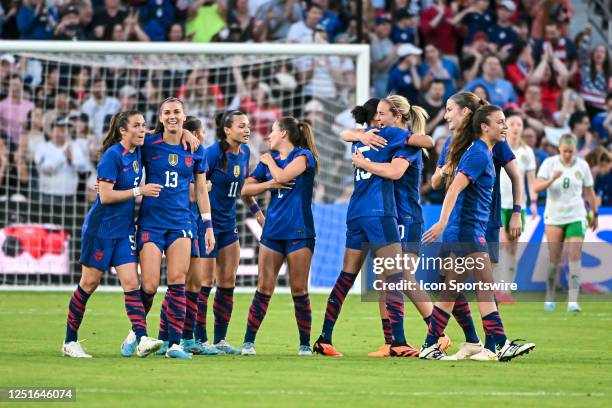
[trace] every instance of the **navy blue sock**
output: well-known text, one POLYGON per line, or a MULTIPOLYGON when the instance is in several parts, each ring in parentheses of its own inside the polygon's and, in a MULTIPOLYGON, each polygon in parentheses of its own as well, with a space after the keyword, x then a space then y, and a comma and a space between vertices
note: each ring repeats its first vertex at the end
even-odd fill
MULTIPOLYGON (((505 334, 504 328, 500 317, 498 311, 494 311, 487 315, 482 318, 483 326, 486 329, 484 330, 489 332, 491 336, 495 346, 502 347, 506 342, 507 338, 505 334)), ((494 348, 490 351, 495 351, 494 348)))
POLYGON ((345 272, 341 272, 328 299, 321 337, 325 342, 330 343, 332 342, 332 336, 334 327, 341 310, 344 301, 348 293, 357 277, 356 273, 354 274, 345 272))
POLYGON ((459 295, 456 299, 452 312, 456 320, 463 330, 465 337, 466 342, 473 343, 479 343, 479 339, 476 331, 472 317, 470 308, 466 298, 463 294, 459 294, 459 295))
POLYGON ((79 284, 73 293, 73 294, 69 303, 68 311, 67 324, 65 343, 76 341, 78 337, 77 333, 83 318, 85 312, 86 304, 90 296, 79 284))
POLYGON ((425 342, 425 346, 430 346, 437 343, 438 339, 442 336, 448 323, 450 315, 443 310, 434 305, 434 308, 430 319, 427 336, 425 342))
MULTIPOLYGON (((386 290, 386 305, 392 332, 392 344, 405 344, 406 342, 404 328, 404 301, 402 292, 398 290, 386 290)), ((401 272, 388 277, 386 282, 396 284, 401 282, 403 275, 401 272)))
POLYGON ((233 296, 234 288, 225 288, 217 287, 216 289, 213 306, 213 311, 215 320, 214 327, 214 343, 216 344, 225 339, 227 334, 228 326, 230 321, 233 308, 233 296))

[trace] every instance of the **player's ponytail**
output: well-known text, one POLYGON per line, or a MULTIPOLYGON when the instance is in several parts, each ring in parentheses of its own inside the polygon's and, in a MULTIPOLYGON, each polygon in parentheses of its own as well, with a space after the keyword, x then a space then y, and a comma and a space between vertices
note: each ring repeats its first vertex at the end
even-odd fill
POLYGON ((471 92, 464 92, 462 91, 450 97, 461 109, 467 108, 469 111, 458 128, 454 132, 449 148, 446 161, 447 167, 447 173, 452 177, 447 177, 446 186, 448 188, 452 182, 458 165, 461 158, 464 153, 474 140, 480 136, 480 132, 474 132, 472 125, 474 114, 480 107, 490 105, 487 101, 481 99, 475 94, 471 92))
POLYGON ((280 129, 286 131, 290 142, 296 147, 298 147, 309 150, 312 154, 314 158, 316 171, 318 172, 318 154, 314 140, 314 133, 310 124, 300 121, 293 117, 283 117, 277 121, 280 129))
POLYGON ((103 141, 101 151, 100 149, 100 154, 102 154, 112 146, 120 142, 122 138, 121 131, 122 127, 123 129, 127 130, 128 126, 129 118, 135 115, 141 115, 141 113, 137 111, 126 111, 117 113, 112 116, 110 123, 108 132, 106 136, 103 141))
POLYGON ((242 115, 246 115, 245 113, 239 110, 229 110, 231 111, 217 113, 215 117, 216 133, 217 138, 220 142, 220 149, 222 153, 221 160, 221 166, 224 170, 228 164, 228 160, 225 152, 230 148, 230 144, 227 140, 227 134, 224 128, 232 128, 234 116, 242 115))
POLYGON ((425 134, 426 122, 429 116, 425 109, 419 106, 411 105, 410 110, 412 121, 412 129, 414 133, 421 134, 425 134))
POLYGON ((362 105, 357 105, 351 112, 351 113, 357 124, 366 125, 371 125, 376 115, 377 111, 377 107, 380 100, 379 98, 371 98, 362 105))

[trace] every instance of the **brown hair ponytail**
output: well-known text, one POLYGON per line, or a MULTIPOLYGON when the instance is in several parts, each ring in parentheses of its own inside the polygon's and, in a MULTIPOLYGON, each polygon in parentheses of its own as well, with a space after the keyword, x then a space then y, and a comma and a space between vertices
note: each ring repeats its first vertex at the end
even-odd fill
POLYGON ((285 130, 287 132, 290 142, 295 146, 309 150, 313 155, 315 162, 315 168, 318 173, 318 161, 319 163, 318 154, 314 140, 314 133, 312 127, 307 122, 300 121, 293 117, 283 117, 278 120, 278 125, 281 130, 285 130))
POLYGON ((114 114, 111 119, 108 132, 106 136, 103 141, 101 150, 100 151, 100 155, 107 151, 111 146, 120 142, 122 137, 120 130, 123 129, 127 130, 129 119, 133 116, 137 115, 141 115, 141 113, 137 111, 126 111, 114 114))

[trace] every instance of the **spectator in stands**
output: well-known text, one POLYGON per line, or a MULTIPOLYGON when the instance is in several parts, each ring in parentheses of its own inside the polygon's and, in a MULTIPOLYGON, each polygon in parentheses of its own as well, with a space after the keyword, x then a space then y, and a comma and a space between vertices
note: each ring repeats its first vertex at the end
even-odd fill
POLYGON ((569 125, 571 132, 577 139, 577 146, 578 154, 583 158, 587 156, 594 148, 597 140, 590 131, 591 121, 586 111, 577 111, 570 116, 569 125))
POLYGON ((432 6, 423 10, 420 15, 420 29, 423 36, 424 44, 433 45, 445 55, 456 55, 457 51, 457 40, 458 34, 455 25, 452 21, 453 12, 450 6, 446 4, 446 0, 434 0, 432 6))
POLYGON ((91 71, 88 67, 83 66, 79 67, 72 71, 71 86, 70 85, 71 98, 75 104, 75 106, 80 106, 88 98, 90 89, 90 85, 91 71))
POLYGON ((84 40, 86 36, 81 25, 78 10, 76 6, 70 3, 62 12, 60 22, 55 27, 53 34, 53 39, 58 40, 69 41, 84 40))
POLYGON ((4 10, 4 12, 0 19, 2 22, 0 25, 0 33, 3 39, 19 39, 19 31, 17 23, 17 16, 19 9, 21 5, 19 1, 11 1, 9 5, 4 10))
POLYGON ((421 49, 409 43, 400 45, 397 50, 398 60, 397 65, 393 67, 389 73, 388 77, 387 94, 398 94, 407 98, 411 104, 417 104, 418 94, 421 88, 421 81, 418 70, 419 55, 423 54, 421 49))
POLYGON ((460 70, 456 63, 451 59, 447 57, 441 57, 440 52, 435 45, 427 44, 424 49, 425 55, 425 61, 419 67, 419 73, 422 79, 422 88, 427 89, 433 80, 439 80, 444 82, 445 88, 444 101, 456 92, 456 81, 460 81, 460 70))
POLYGON ((489 9, 490 1, 488 0, 473 0, 471 5, 458 13, 452 18, 452 23, 456 25, 461 24, 468 30, 465 39, 465 44, 468 45, 472 43, 475 34, 479 32, 487 32, 489 28, 494 24, 495 17, 489 9))
POLYGON ((391 38, 394 43, 398 44, 410 43, 418 46, 417 27, 417 23, 416 18, 405 9, 399 9, 394 15, 394 23, 392 27, 391 38))
POLYGON ((82 28, 85 34, 87 40, 95 40, 94 26, 93 21, 94 12, 93 7, 90 0, 81 0, 74 3, 77 7, 79 16, 79 21, 82 28))
POLYGON ((98 40, 111 40, 113 36, 113 32, 117 24, 122 24, 128 15, 128 13, 122 5, 120 0, 104 0, 104 7, 93 14, 92 25, 94 29, 94 38, 98 40))
MULTIPOLYGON (((563 14, 564 12, 567 21, 572 14, 571 0, 523 0, 522 2, 532 21, 531 30, 531 38, 537 40, 542 39, 544 26, 549 23, 554 24, 559 24, 558 21, 562 21, 563 17, 557 8, 561 6, 563 14)), ((562 23, 562 28, 566 30, 568 25, 562 23)), ((567 31, 562 31, 562 35, 567 35, 567 31)))
POLYGON ((322 16, 316 24, 318 24, 324 27, 327 34, 327 38, 329 43, 335 42, 335 37, 340 31, 340 22, 338 16, 330 9, 329 4, 329 0, 311 0, 311 4, 315 4, 320 8, 322 12, 322 16))
POLYGON ((38 185, 37 173, 33 169, 35 154, 39 146, 45 142, 45 138, 43 124, 43 110, 35 107, 29 112, 28 117, 27 125, 19 139, 19 145, 15 156, 16 160, 17 174, 19 183, 23 185, 29 185, 31 190, 35 190, 38 185))
POLYGON ((481 72, 482 62, 489 56, 496 56, 497 54, 496 45, 488 41, 488 35, 484 32, 479 32, 473 35, 473 41, 471 45, 464 45, 462 52, 460 63, 464 81, 469 82, 476 78, 481 72))
POLYGON ((430 84, 426 93, 421 93, 419 100, 417 104, 425 109, 429 116, 426 127, 426 133, 430 135, 439 125, 445 124, 444 118, 445 110, 445 81, 438 79, 434 79, 430 84))
POLYGON ((232 37, 233 42, 245 42, 251 41, 255 40, 254 31, 256 20, 257 19, 249 14, 248 0, 232 0, 228 9, 227 20, 227 25, 230 31, 236 32, 232 37))
POLYGON ((295 43, 312 43, 314 40, 314 31, 323 15, 323 11, 319 5, 312 3, 307 11, 305 20, 301 21, 301 20, 291 25, 287 34, 286 42, 295 43))
POLYGON ((517 97, 512 84, 508 81, 502 78, 503 73, 500 60, 497 56, 492 55, 485 58, 482 64, 482 76, 476 78, 468 83, 464 88, 468 91, 472 91, 476 86, 481 85, 486 89, 489 96, 489 101, 493 104, 502 107, 511 102, 517 102, 517 97))
POLYGON ((557 127, 566 129, 568 134, 570 132, 569 125, 569 119, 572 114, 577 111, 585 111, 586 109, 584 101, 576 91, 571 88, 567 88, 562 92, 560 99, 560 110, 553 113, 554 122, 557 127))
POLYGON ((509 53, 508 64, 506 68, 506 77, 512 84, 517 92, 519 100, 522 104, 525 90, 528 84, 533 81, 533 73, 535 66, 531 47, 527 41, 522 40, 518 40, 511 48, 509 53))
POLYGON ((9 81, 10 76, 15 72, 16 61, 13 55, 8 53, 0 55, 0 98, 4 98, 7 96, 8 90, 7 86, 9 81))
POLYGON ((35 160, 39 177, 39 186, 40 196, 43 203, 61 205, 74 203, 79 179, 79 172, 87 171, 87 159, 75 143, 70 140, 69 121, 65 118, 58 118, 52 123, 48 141, 40 144, 35 154, 35 160))
POLYGON ((574 74, 578 67, 577 63, 578 55, 574 44, 569 38, 562 36, 559 28, 554 21, 545 25, 545 35, 544 39, 536 42, 533 48, 534 56, 537 62, 539 62, 539 58, 549 54, 545 49, 550 48, 553 56, 565 64, 570 76, 574 74))
POLYGON ((138 18, 138 13, 134 10, 129 13, 122 23, 116 23, 113 27, 110 41, 135 41, 146 42, 150 41, 150 37, 145 32, 140 25, 138 18))
POLYGON ((544 159, 548 158, 548 154, 543 150, 538 147, 538 137, 537 133, 535 129, 531 127, 525 127, 523 131, 523 135, 522 136, 523 140, 527 145, 533 149, 536 160, 536 164, 538 169, 544 159))
POLYGON ((22 77, 18 74, 12 74, 9 81, 8 92, 6 97, 0 103, 0 129, 4 138, 8 148, 13 152, 17 147, 17 143, 27 121, 28 113, 33 109, 34 105, 30 100, 24 97, 22 77))
POLYGON ((606 97, 606 111, 597 114, 593 119, 593 128, 597 133, 602 144, 606 145, 612 141, 612 91, 609 91, 606 97))
POLYGON ((371 70, 372 80, 374 87, 374 97, 384 97, 386 94, 389 76, 389 71, 397 59, 397 48, 390 39, 391 25, 391 21, 388 16, 383 15, 375 18, 375 22, 376 26, 375 31, 372 35, 370 45, 371 60, 372 66, 371 70))
POLYGON ((91 95, 89 99, 85 101, 80 110, 84 113, 87 114, 90 120, 90 127, 96 136, 100 136, 103 132, 105 119, 107 115, 111 115, 117 112, 120 108, 120 103, 118 99, 113 97, 109 97, 107 93, 106 81, 102 77, 98 77, 93 80, 93 85, 91 95))
POLYGON ((99 154, 102 144, 103 138, 99 138, 94 135, 89 126, 89 118, 87 114, 83 113, 79 113, 69 117, 68 119, 72 125, 72 138, 79 146, 83 152, 85 157, 88 157, 92 163, 97 163, 99 154))
POLYGON ((270 0, 263 3, 257 11, 255 18, 254 36, 265 41, 277 41, 286 39, 288 33, 291 25, 302 19, 302 11, 296 0, 270 0))
POLYGON ((541 91, 541 101, 545 110, 549 112, 555 112, 558 106, 557 102, 562 91, 567 87, 569 75, 565 65, 553 54, 552 47, 544 46, 544 54, 541 58, 533 73, 532 82, 540 85, 541 91))
POLYGON ((537 132, 539 136, 543 135, 544 127, 552 125, 552 114, 554 113, 545 109, 542 103, 542 94, 541 87, 537 84, 529 84, 525 92, 524 100, 521 106, 521 110, 524 115, 524 119, 529 127, 534 128, 537 132))
POLYGON ((44 115, 43 123, 46 129, 57 117, 68 117, 71 113, 71 103, 69 95, 66 89, 61 88, 55 93, 54 100, 53 109, 47 110, 44 115))
POLYGON ((143 31, 151 41, 164 41, 166 38, 166 34, 170 26, 175 20, 176 13, 174 3, 170 0, 147 0, 144 4, 140 6, 138 12, 134 12, 133 14, 135 18, 134 25, 140 22, 143 31))
POLYGON ((497 22, 489 27, 487 32, 489 41, 496 44, 498 50, 507 53, 509 49, 519 38, 512 25, 512 17, 516 11, 516 5, 513 0, 504 0, 500 2, 496 12, 497 18, 497 22))
POLYGON ((478 85, 471 91, 476 95, 482 100, 489 100, 489 97, 487 89, 483 86, 482 85, 478 85))
POLYGON ((188 14, 186 28, 187 36, 192 38, 192 42, 210 42, 215 35, 225 27, 226 7, 224 0, 195 0, 188 9, 188 14))
POLYGON ((48 6, 46 0, 23 0, 17 14, 17 24, 20 35, 20 39, 29 40, 47 40, 53 38, 53 31, 55 26, 59 20, 57 10, 55 6, 48 6))
POLYGON ((581 97, 585 100, 588 111, 591 116, 601 112, 605 109, 605 100, 608 90, 612 89, 612 65, 608 51, 605 45, 601 44, 597 45, 589 55, 588 51, 583 48, 587 45, 583 43, 580 50, 581 58, 581 97))
POLYGON ((170 25, 166 34, 166 40, 170 42, 183 42, 190 40, 185 36, 185 32, 184 27, 181 23, 175 22, 170 25))

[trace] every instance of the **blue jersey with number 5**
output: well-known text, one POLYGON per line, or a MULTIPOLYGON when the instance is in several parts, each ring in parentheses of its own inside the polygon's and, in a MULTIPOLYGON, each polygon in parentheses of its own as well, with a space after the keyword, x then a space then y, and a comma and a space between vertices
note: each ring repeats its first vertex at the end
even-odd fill
MULTIPOLYGON (((267 211, 262 237, 274 240, 287 240, 315 238, 314 222, 311 208, 316 166, 314 156, 310 150, 296 147, 284 160, 280 158, 280 154, 276 152, 272 153, 272 157, 280 168, 284 168, 296 158, 300 156, 306 156, 307 162, 306 170, 295 179, 295 183, 291 189, 277 189, 271 190, 271 199, 267 211)), ((250 176, 261 182, 272 180, 269 168, 260 162, 250 176)))
MULTIPOLYGON (((83 231, 86 235, 98 238, 111 239, 122 238, 134 234, 134 215, 135 203, 134 199, 112 204, 102 204, 98 195, 87 215, 83 225, 83 231)), ((105 151, 100 160, 97 168, 99 181, 113 183, 113 190, 129 190, 139 185, 142 175, 141 152, 138 147, 131 153, 120 144, 115 144, 105 151)))
MULTIPOLYGON (((397 213, 393 181, 389 179, 382 178, 363 169, 355 168, 354 177, 354 190, 349 203, 347 214, 347 222, 360 217, 371 216, 377 217, 388 216, 397 217, 397 213)), ((353 151, 360 150, 368 161, 380 163, 388 163, 399 150, 405 147, 412 132, 404 129, 393 127, 380 128, 378 135, 386 139, 388 144, 384 147, 380 147, 375 150, 358 142, 353 143, 353 151)))
POLYGON ((145 137, 145 143, 142 149, 142 163, 145 168, 146 182, 159 184, 163 187, 158 197, 144 197, 141 205, 138 225, 142 227, 149 227, 163 229, 174 229, 193 230, 193 223, 191 216, 189 196, 189 188, 191 180, 198 174, 204 173, 207 169, 206 158, 204 154, 204 148, 200 145, 194 154, 189 150, 185 150, 181 144, 173 145, 165 143, 162 132, 145 137))

